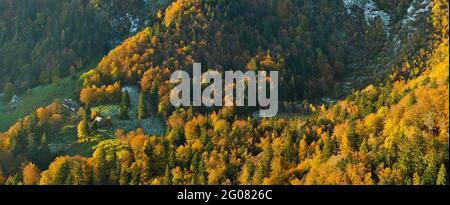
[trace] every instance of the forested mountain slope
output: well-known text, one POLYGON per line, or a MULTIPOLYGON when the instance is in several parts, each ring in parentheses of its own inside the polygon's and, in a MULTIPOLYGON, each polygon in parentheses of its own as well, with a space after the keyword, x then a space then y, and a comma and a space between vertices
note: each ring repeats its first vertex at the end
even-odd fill
POLYGON ((105 56, 95 68, 81 76, 83 87, 80 93, 81 109, 74 113, 58 102, 39 109, 20 120, 6 132, 0 134, 0 183, 13 184, 250 184, 448 184, 449 112, 448 57, 448 2, 440 0, 383 1, 379 0, 307 1, 285 0, 214 1, 178 0, 157 16, 157 21, 124 42, 105 56), (301 101, 324 96, 349 84, 349 90, 341 93, 348 96, 328 106, 303 102, 301 111, 290 111, 291 116, 266 119, 252 118, 252 109, 231 107, 210 109, 174 108, 168 102, 170 87, 168 80, 171 71, 182 69, 190 71, 193 62, 202 62, 205 69, 228 70, 276 70, 281 73, 280 88, 282 102, 301 101), (159 135, 146 133, 151 118, 165 120, 166 131, 159 135), (367 85, 360 89, 352 84, 367 85))
MULTIPOLYGON (((157 9, 161 9, 170 1, 154 1, 132 0, 122 1, 104 0, 0 0, 0 87, 2 91, 6 84, 10 84, 8 89, 14 89, 14 94, 18 94, 37 85, 55 82, 82 69, 91 64, 106 53, 113 46, 118 42, 140 30, 145 24, 150 22, 157 9)), ((12 96, 5 96, 8 103, 12 96)))
MULTIPOLYGON (((379 8, 371 6, 369 11, 366 4, 375 5, 372 1, 359 1, 352 3, 345 1, 251 1, 236 2, 202 1, 202 3, 187 3, 183 1, 178 1, 170 6, 160 24, 156 24, 122 44, 101 61, 98 67, 84 76, 84 87, 108 85, 120 81, 126 84, 135 84, 145 76, 146 71, 154 73, 166 69, 172 70, 182 69, 189 70, 193 61, 202 62, 204 68, 220 70, 278 70, 281 74, 281 98, 287 100, 298 100, 309 99, 330 93, 344 95, 343 88, 347 84, 363 86, 359 81, 372 82, 382 82, 388 72, 406 62, 413 64, 413 57, 425 48, 431 26, 426 19, 430 9, 429 2, 423 0, 420 5, 424 4, 428 12, 412 13, 418 2, 412 1, 395 6, 389 3, 382 4, 390 13, 385 13, 379 8)), ((169 76, 162 76, 157 82, 164 82, 169 76)))

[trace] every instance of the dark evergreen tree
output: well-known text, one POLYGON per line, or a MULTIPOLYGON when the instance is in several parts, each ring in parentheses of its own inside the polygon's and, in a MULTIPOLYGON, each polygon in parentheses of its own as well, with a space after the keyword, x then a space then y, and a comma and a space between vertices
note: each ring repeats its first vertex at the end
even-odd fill
POLYGON ((141 92, 139 96, 138 103, 137 118, 140 120, 145 119, 147 117, 147 113, 146 100, 145 93, 141 92))
POLYGON ((120 106, 120 118, 123 120, 128 120, 129 118, 130 100, 129 95, 127 90, 125 90, 122 94, 120 106))

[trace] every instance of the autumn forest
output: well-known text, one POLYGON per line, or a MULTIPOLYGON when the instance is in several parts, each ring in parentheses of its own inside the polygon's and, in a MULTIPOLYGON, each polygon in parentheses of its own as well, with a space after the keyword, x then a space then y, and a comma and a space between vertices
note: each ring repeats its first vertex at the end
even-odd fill
POLYGON ((449 6, 446 0, 246 0, 237 1, 215 0, 0 0, 0 184, 9 185, 449 185, 449 6), (181 69, 192 75, 192 64, 201 62, 203 71, 277 71, 279 75, 279 111, 277 117, 263 118, 258 116, 259 106, 197 107, 176 107, 170 103, 170 92, 176 85, 170 82, 171 74, 181 69))

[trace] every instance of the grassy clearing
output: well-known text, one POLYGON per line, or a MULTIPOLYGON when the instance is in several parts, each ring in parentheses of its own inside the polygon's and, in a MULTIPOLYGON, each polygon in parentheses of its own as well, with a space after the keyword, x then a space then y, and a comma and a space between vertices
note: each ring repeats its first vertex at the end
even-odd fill
POLYGON ((73 143, 75 144, 70 145, 67 150, 64 154, 66 155, 73 156, 81 156, 88 157, 92 156, 92 155, 94 151, 94 147, 100 142, 96 141, 92 141, 94 142, 73 143))
POLYGON ((115 119, 119 117, 120 113, 120 109, 118 105, 101 105, 103 106, 99 106, 91 108, 91 112, 94 112, 101 116, 108 118, 115 119))
POLYGON ((37 87, 30 90, 30 92, 26 92, 19 96, 19 102, 14 105, 5 105, 5 103, 0 103, 0 131, 4 131, 10 127, 14 123, 19 119, 24 116, 29 114, 33 111, 39 107, 47 105, 57 99, 61 99, 72 97, 77 94, 75 93, 78 82, 78 77, 69 77, 64 79, 63 79, 57 84, 53 84, 42 86, 37 87))
POLYGON ((156 117, 149 117, 143 120, 136 120, 136 112, 138 105, 138 88, 135 86, 125 86, 122 88, 128 90, 130 98, 131 105, 129 115, 130 120, 120 120, 120 107, 117 105, 107 105, 99 106, 91 108, 91 111, 96 113, 105 118, 111 118, 113 126, 112 130, 118 129, 122 129, 126 131, 131 131, 141 128, 145 134, 152 135, 160 136, 164 134, 166 130, 164 123, 160 118, 156 117))
POLYGON ((77 136, 76 125, 68 125, 59 133, 57 138, 51 139, 50 148, 53 154, 67 155, 72 156, 80 155, 81 156, 88 157, 93 154, 94 148, 97 144, 106 139, 110 139, 112 137, 107 133, 103 133, 105 132, 101 130, 97 130, 98 134, 95 135, 83 141, 79 141, 77 136))
POLYGON ((164 124, 161 119, 160 119, 156 117, 149 117, 149 118, 142 120, 129 120, 125 121, 119 120, 114 121, 113 124, 114 129, 123 129, 126 131, 130 131, 138 129, 136 128, 141 128, 144 133, 150 135, 161 136, 165 133, 166 129, 164 124))
MULTIPOLYGON (((79 81, 79 77, 87 70, 83 70, 78 72, 71 76, 67 77, 63 79, 58 83, 54 83, 47 85, 35 87, 28 92, 22 93, 19 97, 19 102, 15 106, 11 106, 4 103, 2 99, 0 99, 0 132, 4 132, 13 124, 19 119, 29 114, 36 109, 40 107, 45 106, 49 104, 58 99, 60 100, 71 97, 71 98, 78 99, 78 94, 77 86, 79 81)), ((104 55, 99 55, 93 58, 93 59, 86 68, 90 68, 95 67, 100 60, 104 55)))
POLYGON ((122 129, 128 131, 136 130, 137 128, 141 128, 145 134, 151 135, 155 135, 159 136, 164 134, 165 130, 164 124, 160 118, 156 117, 149 117, 143 120, 137 120, 136 118, 135 109, 132 109, 129 113, 130 120, 120 120, 119 116, 120 114, 120 109, 118 105, 105 105, 101 106, 93 107, 91 111, 95 112, 104 118, 108 118, 112 120, 113 130, 118 129, 122 129))

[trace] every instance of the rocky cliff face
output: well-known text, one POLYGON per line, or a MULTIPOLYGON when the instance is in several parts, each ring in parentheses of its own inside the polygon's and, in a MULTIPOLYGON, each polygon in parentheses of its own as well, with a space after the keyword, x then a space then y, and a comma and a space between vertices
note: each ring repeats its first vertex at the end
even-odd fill
POLYGON ((112 38, 110 39, 110 43, 112 47, 116 46, 126 37, 135 34, 143 28, 147 26, 152 23, 152 19, 156 16, 158 10, 164 10, 173 0, 127 0, 123 1, 111 0, 104 0, 102 1, 98 0, 96 3, 94 0, 94 5, 101 16, 106 19, 110 26, 112 34, 112 38))
POLYGON ((387 5, 383 5, 383 1, 371 0, 344 0, 342 1, 345 12, 344 17, 347 27, 347 35, 360 32, 366 35, 362 38, 350 38, 346 45, 350 47, 349 59, 354 63, 350 66, 354 71, 353 75, 347 76, 346 83, 348 88, 355 87, 348 84, 356 84, 363 86, 368 83, 373 83, 374 78, 381 78, 379 75, 388 71, 401 62, 415 55, 422 48, 426 47, 426 42, 431 30, 431 26, 427 18, 431 12, 432 2, 429 0, 413 0, 405 1, 399 4, 395 4, 396 7, 387 5), (372 45, 374 41, 376 44, 372 45))

